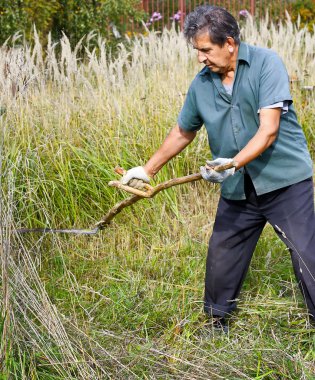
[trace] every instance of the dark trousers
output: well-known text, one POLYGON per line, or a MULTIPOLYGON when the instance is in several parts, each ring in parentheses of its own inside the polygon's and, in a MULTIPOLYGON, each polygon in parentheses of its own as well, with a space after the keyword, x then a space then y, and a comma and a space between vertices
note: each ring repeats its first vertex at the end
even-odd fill
POLYGON ((315 317, 315 224, 313 182, 311 178, 301 182, 263 195, 257 196, 249 176, 245 173, 246 200, 236 201, 226 199, 221 197, 219 203, 212 235, 210 239, 206 266, 205 289, 205 312, 211 315, 225 316, 236 308, 236 301, 249 266, 250 261, 258 240, 267 221, 273 226, 275 231, 289 248, 296 278, 311 316, 315 317))

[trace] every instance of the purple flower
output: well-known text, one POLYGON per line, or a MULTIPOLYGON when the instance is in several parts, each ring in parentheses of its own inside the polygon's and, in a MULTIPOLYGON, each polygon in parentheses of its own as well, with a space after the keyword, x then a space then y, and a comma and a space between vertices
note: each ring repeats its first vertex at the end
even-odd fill
POLYGON ((248 10, 244 9, 242 10, 240 10, 239 15, 240 16, 246 18, 250 16, 250 12, 249 14, 248 10))
POLYGON ((178 21, 182 18, 181 17, 182 14, 180 10, 171 17, 169 18, 174 21, 178 21))
POLYGON ((157 12, 153 12, 153 13, 150 19, 151 22, 156 21, 157 21, 163 18, 164 17, 160 14, 162 13, 157 12))
POLYGON ((160 14, 162 13, 157 12, 153 12, 151 16, 149 21, 145 24, 147 27, 151 25, 156 21, 158 21, 162 19, 164 17, 160 14))
POLYGON ((172 17, 171 18, 172 20, 179 21, 180 19, 180 15, 178 14, 176 14, 172 17))

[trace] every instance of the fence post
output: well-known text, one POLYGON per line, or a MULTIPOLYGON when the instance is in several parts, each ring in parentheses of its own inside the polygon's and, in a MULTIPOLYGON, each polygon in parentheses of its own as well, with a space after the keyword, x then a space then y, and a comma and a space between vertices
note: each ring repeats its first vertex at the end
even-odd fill
POLYGON ((252 16, 255 16, 255 7, 256 3, 255 5, 255 0, 250 0, 250 12, 252 16))
POLYGON ((184 0, 179 0, 179 8, 178 6, 180 13, 180 27, 181 31, 183 30, 185 15, 185 4, 184 0))
POLYGON ((149 11, 148 0, 142 0, 142 7, 144 11, 148 13, 149 11))

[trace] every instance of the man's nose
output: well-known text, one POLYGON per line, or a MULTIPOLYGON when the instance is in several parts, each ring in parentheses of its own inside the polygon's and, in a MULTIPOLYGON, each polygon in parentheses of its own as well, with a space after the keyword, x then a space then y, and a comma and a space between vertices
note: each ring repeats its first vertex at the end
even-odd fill
POLYGON ((204 53, 200 51, 198 51, 198 59, 199 63, 201 63, 205 62, 206 58, 207 59, 204 53))

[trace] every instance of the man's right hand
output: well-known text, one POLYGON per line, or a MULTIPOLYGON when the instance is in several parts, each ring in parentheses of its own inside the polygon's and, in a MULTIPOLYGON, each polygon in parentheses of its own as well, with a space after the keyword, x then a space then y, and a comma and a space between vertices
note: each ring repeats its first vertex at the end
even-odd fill
POLYGON ((131 169, 127 171, 123 177, 122 176, 121 182, 123 185, 127 185, 137 189, 143 190, 145 186, 144 187, 144 183, 149 183, 151 178, 148 175, 142 166, 138 166, 131 169))

